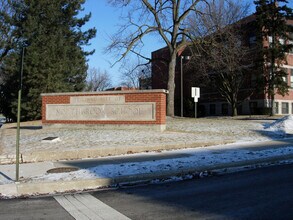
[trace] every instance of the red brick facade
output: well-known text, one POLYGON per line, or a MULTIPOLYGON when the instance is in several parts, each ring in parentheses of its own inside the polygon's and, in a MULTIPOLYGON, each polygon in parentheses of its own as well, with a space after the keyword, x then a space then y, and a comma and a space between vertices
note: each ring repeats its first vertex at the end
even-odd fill
MULTIPOLYGON (((180 63, 181 56, 189 55, 189 52, 186 47, 186 51, 178 53, 175 74, 175 114, 179 116, 180 98, 180 93, 181 89, 180 86, 181 64, 183 64, 183 81, 184 111, 189 108, 192 103, 185 100, 191 100, 191 87, 201 87, 201 95, 198 106, 198 111, 200 116, 219 115, 230 115, 231 109, 227 102, 214 88, 206 87, 202 87, 198 84, 202 83, 191 79, 192 74, 196 74, 196 71, 192 72, 188 72, 187 67, 184 63, 180 63)), ((167 89, 168 71, 168 48, 162 48, 152 53, 152 89, 167 89)), ((288 75, 286 80, 290 87, 288 95, 283 96, 276 94, 275 96, 276 110, 276 114, 293 114, 293 51, 286 54, 286 59, 282 67, 287 71, 288 75)), ((261 114, 266 113, 269 106, 270 101, 263 88, 263 93, 259 92, 255 92, 239 106, 238 111, 239 114, 261 114)), ((256 36, 254 26, 250 23, 255 20, 254 14, 240 21, 241 28, 244 28, 246 34, 244 37, 244 44, 248 46, 251 50, 251 54, 249 55, 249 59, 254 59, 256 53, 253 40, 256 36)), ((256 76, 252 76, 255 74, 265 74, 263 73, 253 73, 243 82, 243 91, 253 88, 256 81, 256 76)), ((293 25, 293 19, 286 22, 291 25, 293 25)), ((269 42, 263 42, 264 48, 269 42)), ((184 113, 184 116, 191 116, 185 113, 184 113)), ((257 62, 253 60, 252 62, 257 62)))

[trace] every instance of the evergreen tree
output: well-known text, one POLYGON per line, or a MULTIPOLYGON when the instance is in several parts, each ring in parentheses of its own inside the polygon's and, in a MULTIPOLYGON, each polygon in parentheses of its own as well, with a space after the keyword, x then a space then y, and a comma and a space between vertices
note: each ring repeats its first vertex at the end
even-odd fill
POLYGON ((9 0, 11 1, 5 0, 0 0, 0 51, 0 66, 1 68, 1 64, 4 59, 13 48, 17 42, 17 40, 13 24, 13 17, 15 14, 14 7, 13 9, 13 4, 15 4, 15 0, 9 0))
POLYGON ((15 59, 10 59, 4 65, 4 74, 9 76, 9 80, 6 81, 3 90, 7 100, 2 105, 6 106, 6 114, 10 113, 14 117, 17 100, 16 91, 17 86, 10 87, 16 83, 18 73, 19 59, 16 54, 18 54, 22 46, 26 47, 25 57, 24 62, 22 111, 23 119, 30 120, 41 118, 41 93, 82 91, 85 85, 85 81, 87 72, 86 56, 91 54, 95 51, 87 52, 81 47, 88 44, 90 39, 94 38, 97 30, 93 29, 84 32, 80 29, 90 18, 90 14, 80 18, 76 17, 82 9, 83 0, 23 0, 22 3, 15 7, 18 15, 16 19, 16 28, 21 38, 22 45, 16 48, 13 54, 9 55, 15 59))
POLYGON ((4 88, 4 83, 7 79, 6 76, 3 71, 4 61, 10 54, 17 45, 18 41, 18 35, 16 30, 15 29, 14 19, 16 14, 14 5, 15 6, 17 4, 17 0, 0 0, 0 113, 3 113, 4 109, 3 110, 3 105, 1 105, 7 98, 8 97, 4 95, 5 86, 4 88))
POLYGON ((274 106, 275 94, 285 95, 288 91, 288 84, 282 79, 288 75, 281 67, 284 63, 286 59, 286 54, 292 47, 291 40, 288 34, 293 32, 293 29, 285 22, 289 19, 293 19, 292 9, 286 6, 287 0, 258 0, 253 2, 256 4, 256 25, 258 32, 258 41, 260 46, 261 56, 259 64, 260 70, 264 73, 262 81, 264 84, 267 91, 268 97, 270 100, 270 114, 274 116, 274 106))

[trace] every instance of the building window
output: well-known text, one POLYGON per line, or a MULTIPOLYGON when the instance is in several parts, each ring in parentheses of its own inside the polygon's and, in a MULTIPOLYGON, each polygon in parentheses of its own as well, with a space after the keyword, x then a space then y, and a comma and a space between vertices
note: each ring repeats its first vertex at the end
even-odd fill
POLYGON ((215 115, 216 113, 216 105, 214 104, 210 104, 210 115, 215 115))
POLYGON ((282 102, 282 114, 289 114, 289 103, 286 102, 282 102))
POLYGON ((228 115, 228 104, 227 103, 223 103, 222 106, 222 115, 228 115))
POLYGON ((272 43, 272 39, 273 41, 272 36, 270 36, 268 37, 269 43, 272 43))
POLYGON ((251 85, 252 87, 256 86, 257 82, 257 78, 255 74, 251 74, 251 85))
MULTIPOLYGON (((289 35, 289 39, 291 40, 288 40, 288 44, 293 44, 293 40, 292 42, 293 36, 293 32, 290 32, 289 35)), ((293 48, 292 46, 289 50, 289 53, 293 53, 293 48)))
POLYGON ((288 84, 288 74, 287 76, 288 73, 288 69, 284 68, 282 68, 282 71, 286 73, 286 76, 284 76, 282 77, 284 82, 286 82, 287 86, 288 84))
POLYGON ((279 114, 279 103, 278 102, 274 102, 274 112, 277 114, 279 114))
POLYGON ((257 114, 257 106, 258 108, 257 102, 249 102, 249 103, 250 114, 257 114))
POLYGON ((249 39, 249 47, 252 47, 256 45, 256 36, 250 36, 249 39))
MULTIPOLYGON (((289 53, 293 53, 293 48, 292 46, 289 50, 289 53)), ((290 41, 290 44, 293 44, 293 41, 290 41)))
POLYGON ((240 115, 242 115, 242 105, 238 105, 237 108, 237 113, 240 115))
POLYGON ((293 69, 291 69, 290 78, 290 88, 293 88, 293 69))

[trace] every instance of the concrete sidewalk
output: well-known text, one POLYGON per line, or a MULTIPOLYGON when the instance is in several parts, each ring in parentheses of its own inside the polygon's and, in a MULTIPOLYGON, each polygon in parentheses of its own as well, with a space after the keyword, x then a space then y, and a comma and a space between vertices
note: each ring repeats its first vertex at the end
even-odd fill
POLYGON ((92 190, 105 187, 121 185, 121 184, 148 183, 154 180, 167 179, 175 176, 184 178, 186 175, 190 178, 196 177, 204 172, 211 173, 220 170, 226 170, 243 167, 252 168, 258 166, 277 164, 283 161, 289 163, 293 161, 293 139, 284 139, 277 141, 226 145, 221 147, 217 146, 194 149, 190 151, 186 150, 159 152, 155 153, 126 155, 122 156, 98 158, 99 159, 89 159, 73 161, 72 160, 53 162, 46 162, 28 163, 20 164, 20 182, 17 183, 13 182, 15 178, 15 164, 4 165, 0 165, 0 197, 6 198, 34 195, 58 193, 70 192, 88 190, 92 190), (168 170, 164 169, 158 169, 153 172, 147 171, 129 175, 127 174, 115 175, 110 177, 104 176, 99 176, 87 179, 53 180, 48 179, 40 180, 32 179, 36 176, 46 176, 47 171, 54 168, 72 167, 86 170, 92 167, 100 167, 106 165, 110 165, 125 166, 130 163, 134 164, 131 168, 135 169, 141 162, 151 167, 153 162, 159 164, 168 161, 172 163, 175 161, 184 161, 190 157, 195 158, 194 160, 203 161, 196 166, 189 163, 176 167, 176 166, 168 170), (202 151, 205 151, 206 156, 211 155, 214 162, 210 163, 204 162, 208 160, 202 157, 202 151), (228 158, 228 160, 221 159, 217 161, 216 158, 227 157, 227 155, 235 155, 235 158, 228 158), (237 156, 237 152, 243 151, 246 157, 241 157, 237 156))

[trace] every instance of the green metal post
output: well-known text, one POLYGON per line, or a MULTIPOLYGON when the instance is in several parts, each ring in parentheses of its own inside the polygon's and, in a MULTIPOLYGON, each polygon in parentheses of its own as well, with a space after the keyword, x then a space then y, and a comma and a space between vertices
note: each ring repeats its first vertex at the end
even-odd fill
POLYGON ((21 98, 21 88, 18 92, 18 102, 17 119, 17 126, 16 143, 16 180, 18 183, 19 179, 19 147, 20 131, 20 114, 21 98))
POLYGON ((23 68, 24 56, 24 46, 22 49, 21 59, 20 74, 20 81, 18 95, 18 101, 17 118, 17 126, 16 143, 16 182, 20 181, 19 180, 19 149, 20 131, 20 119, 21 105, 21 101, 22 83, 23 68))

